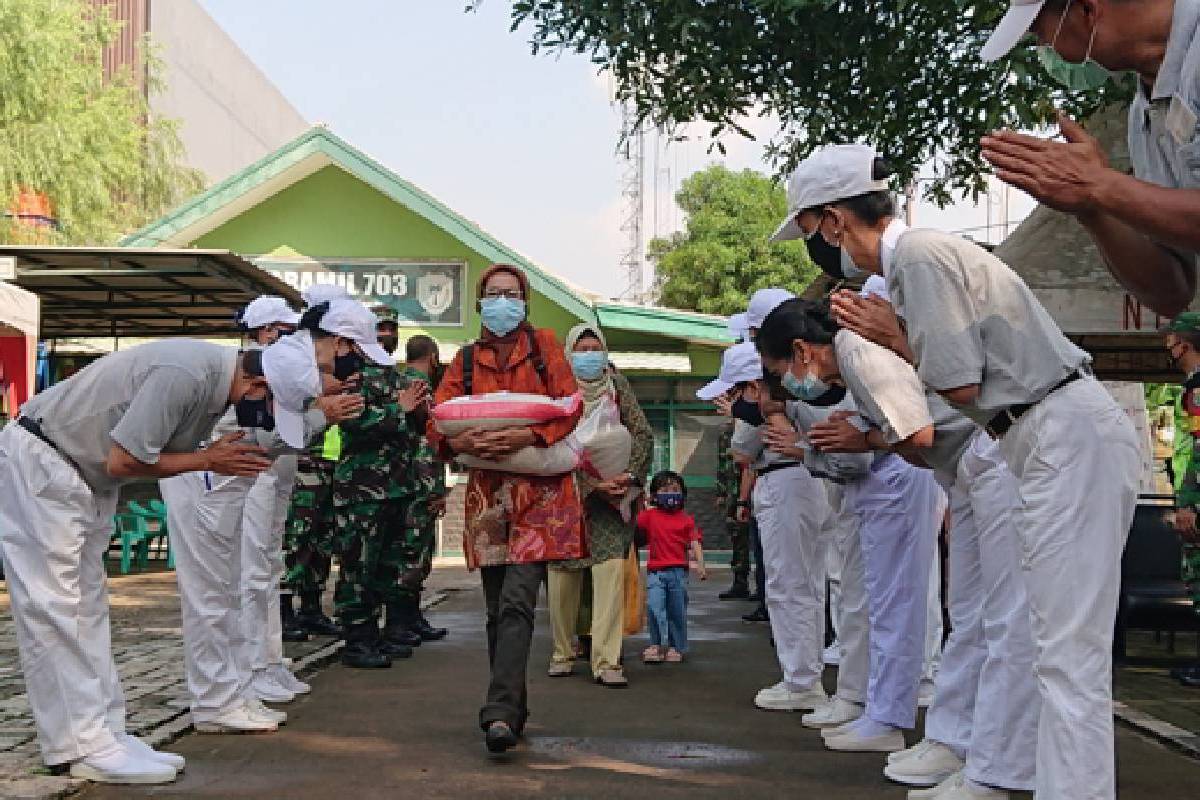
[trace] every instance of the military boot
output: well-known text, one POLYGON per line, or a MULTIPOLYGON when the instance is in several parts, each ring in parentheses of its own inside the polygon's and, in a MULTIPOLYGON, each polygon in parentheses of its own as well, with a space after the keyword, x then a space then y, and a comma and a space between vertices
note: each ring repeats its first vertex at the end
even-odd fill
POLYGON ((732 586, 728 591, 720 593, 717 598, 723 601, 728 600, 743 599, 748 599, 750 595, 746 576, 738 575, 734 577, 732 586))
POLYGON ((410 629, 415 633, 420 636, 423 641, 436 641, 445 638, 448 634, 448 628, 433 627, 420 609, 419 595, 416 599, 416 606, 415 619, 410 629))
POLYGON ((390 601, 386 603, 386 622, 383 632, 383 640, 386 646, 400 645, 410 648, 421 646, 422 637, 411 629, 415 619, 414 611, 416 606, 416 601, 407 598, 399 601, 390 601))
POLYGON ((306 631, 315 635, 339 637, 343 635, 343 629, 321 611, 320 591, 306 591, 301 594, 301 606, 300 611, 296 618, 298 624, 306 631))
POLYGON ((340 659, 342 664, 348 667, 369 669, 390 667, 392 663, 391 657, 380 649, 378 629, 374 622, 368 622, 363 624, 348 626, 346 633, 346 643, 341 652, 340 659))
POLYGON ((282 635, 282 642, 301 642, 308 641, 309 637, 308 633, 300 624, 294 611, 291 594, 280 594, 280 604, 282 635))

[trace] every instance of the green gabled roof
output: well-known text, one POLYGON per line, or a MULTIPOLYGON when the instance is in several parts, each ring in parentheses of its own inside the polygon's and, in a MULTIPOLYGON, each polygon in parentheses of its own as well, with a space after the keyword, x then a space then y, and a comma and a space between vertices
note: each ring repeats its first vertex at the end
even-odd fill
MULTIPOLYGON (((168 242, 177 246, 187 245, 225 220, 204 228, 205 220, 272 181, 284 181, 271 194, 289 186, 286 173, 314 158, 324 158, 423 218, 492 262, 511 263, 525 270, 534 289, 585 321, 597 321, 591 302, 560 279, 548 273, 439 201, 350 145, 325 127, 316 126, 280 148, 193 198, 156 221, 124 238, 120 244, 132 247, 157 246, 168 242), (171 242, 172 238, 198 226, 200 230, 184 242, 171 242)), ((298 174, 297 182, 312 171, 298 174)))
POLYGON ((735 341, 728 329, 727 319, 721 317, 667 308, 600 302, 595 304, 597 319, 602 328, 628 330, 654 334, 699 342, 718 344, 731 344, 735 341))

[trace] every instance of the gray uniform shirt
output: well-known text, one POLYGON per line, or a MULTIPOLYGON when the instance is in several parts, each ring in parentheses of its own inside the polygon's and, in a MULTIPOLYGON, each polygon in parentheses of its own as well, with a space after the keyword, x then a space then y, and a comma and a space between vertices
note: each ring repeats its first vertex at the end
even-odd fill
POLYGON ((968 418, 952 408, 936 394, 926 391, 913 367, 895 353, 844 328, 835 335, 834 350, 841 375, 862 413, 879 427, 888 443, 895 444, 906 439, 927 426, 934 426, 933 445, 922 452, 925 463, 952 482, 955 478, 958 461, 979 427, 968 418))
POLYGON ((85 482, 96 492, 108 492, 125 482, 107 475, 106 463, 113 442, 120 445, 141 463, 156 464, 161 453, 193 453, 208 437, 217 421, 227 409, 239 350, 194 340, 176 339, 150 343, 107 355, 72 376, 30 399, 22 408, 22 415, 39 421, 47 437, 76 464, 85 482))
POLYGON ((899 315, 905 319, 909 343, 917 362, 917 371, 923 383, 935 392, 979 383, 981 391, 975 404, 959 409, 983 426, 1000 411, 1013 405, 1038 402, 1073 371, 1090 363, 1090 356, 1070 342, 1021 278, 1007 265, 982 248, 958 236, 937 231, 913 229, 902 235, 893 253, 884 252, 883 266, 891 299, 899 315))
MULTIPOLYGON (((1200 0, 1175 0, 1174 14, 1164 59, 1149 93, 1140 81, 1130 108, 1128 135, 1130 156, 1135 176, 1144 181, 1169 188, 1200 189, 1200 46, 1200 0)), ((1166 247, 1179 257, 1200 263, 1200 254, 1173 247, 1166 247)))

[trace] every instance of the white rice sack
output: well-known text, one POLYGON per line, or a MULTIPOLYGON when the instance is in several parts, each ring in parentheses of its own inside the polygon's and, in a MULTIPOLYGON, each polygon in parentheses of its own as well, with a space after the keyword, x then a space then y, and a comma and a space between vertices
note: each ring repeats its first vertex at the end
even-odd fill
POLYGON ((542 395, 507 392, 492 393, 454 398, 435 406, 432 411, 433 420, 439 431, 448 436, 453 436, 470 429, 495 430, 514 427, 526 427, 574 415, 583 401, 578 393, 566 398, 553 398, 542 395))

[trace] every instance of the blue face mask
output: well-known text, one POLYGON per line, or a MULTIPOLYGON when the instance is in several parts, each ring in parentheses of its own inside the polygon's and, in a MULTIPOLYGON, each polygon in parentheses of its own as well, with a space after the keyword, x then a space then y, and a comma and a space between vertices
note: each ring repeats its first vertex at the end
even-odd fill
POLYGON ((608 364, 608 354, 604 351, 582 351, 571 353, 571 366, 576 377, 581 380, 594 380, 600 378, 608 364))
POLYGON ((657 508, 667 511, 674 511, 682 509, 684 504, 684 495, 680 492, 659 492, 654 495, 655 504, 657 508))
POLYGON ((1037 46, 1037 55, 1045 71, 1055 80, 1070 90, 1077 91, 1092 91, 1104 86, 1112 77, 1112 72, 1090 57, 1097 29, 1093 27, 1087 51, 1083 61, 1079 63, 1067 62, 1054 48, 1070 7, 1069 1, 1060 20, 1051 44, 1037 46))
POLYGON ((480 301, 480 311, 482 324, 489 331, 498 336, 505 336, 514 330, 526 317, 526 306, 523 300, 500 297, 484 298, 480 301))
POLYGON ((795 398, 804 402, 809 402, 819 399, 830 390, 830 385, 806 372, 803 379, 796 377, 790 369, 781 376, 781 382, 784 388, 795 398))

